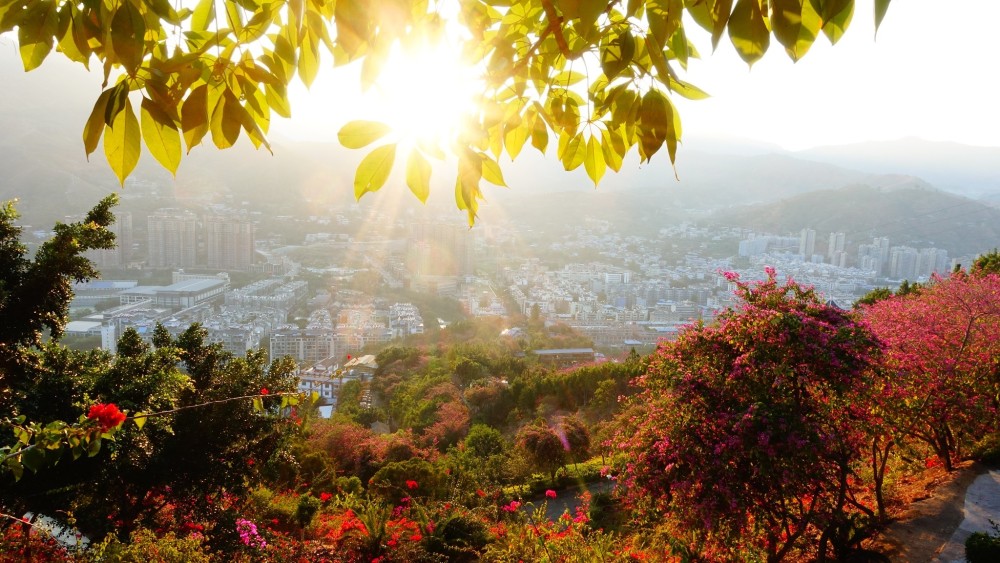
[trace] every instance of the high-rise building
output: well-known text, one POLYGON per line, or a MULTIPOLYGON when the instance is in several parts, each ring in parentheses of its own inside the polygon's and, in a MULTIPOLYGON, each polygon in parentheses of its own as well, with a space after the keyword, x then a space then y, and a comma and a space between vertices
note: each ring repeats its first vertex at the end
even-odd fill
POLYGON ((885 237, 875 237, 872 244, 863 244, 859 245, 857 266, 861 269, 873 271, 876 276, 882 276, 888 271, 889 263, 889 239, 885 237))
POLYGON ((174 209, 161 209, 148 217, 148 265, 153 268, 187 268, 196 266, 197 238, 197 219, 194 214, 186 211, 174 209))
POLYGON ((232 217, 210 216, 205 218, 206 266, 213 269, 245 271, 249 269, 253 262, 254 254, 254 226, 250 220, 244 217, 232 217))
POLYGON ((127 268, 131 260, 133 241, 132 214, 127 212, 115 214, 115 222, 107 228, 116 235, 116 247, 109 249, 100 249, 89 251, 86 256, 93 261, 99 268, 127 268))
POLYGON ((846 234, 842 232, 835 232, 829 234, 829 239, 827 257, 832 260, 836 257, 838 252, 845 252, 846 234))
POLYGON ((800 234, 799 253, 805 261, 810 261, 815 251, 815 245, 816 231, 812 229, 802 229, 800 234))
POLYGON ((467 228, 460 225, 441 223, 421 223, 413 226, 407 258, 408 269, 415 276, 464 276, 472 272, 471 263, 472 236, 467 228))

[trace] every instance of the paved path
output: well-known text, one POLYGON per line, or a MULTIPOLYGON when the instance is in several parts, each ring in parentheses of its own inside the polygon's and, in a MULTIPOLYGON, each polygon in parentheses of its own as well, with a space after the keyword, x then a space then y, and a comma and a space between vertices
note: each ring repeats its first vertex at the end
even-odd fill
POLYGON ((965 563, 964 541, 974 531, 991 531, 990 519, 1000 522, 1000 470, 990 469, 981 464, 975 463, 956 471, 952 479, 934 488, 928 498, 912 503, 907 510, 907 516, 889 526, 881 538, 883 552, 894 562, 919 563, 965 563))
POLYGON ((962 563, 966 562, 964 544, 966 539, 974 532, 994 532, 990 520, 1000 523, 1000 470, 991 470, 978 476, 966 490, 964 509, 964 519, 933 561, 943 563, 962 563))

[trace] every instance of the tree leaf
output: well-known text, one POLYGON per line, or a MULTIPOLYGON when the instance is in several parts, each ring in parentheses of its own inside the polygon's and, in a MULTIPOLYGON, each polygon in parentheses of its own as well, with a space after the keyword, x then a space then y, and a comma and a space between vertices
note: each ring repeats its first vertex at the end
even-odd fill
POLYGON ((502 171, 498 163, 494 160, 483 154, 482 163, 482 178, 491 183, 498 186, 507 187, 507 186, 503 178, 502 171))
POLYGON ((133 420, 136 425, 137 429, 141 430, 146 423, 148 419, 145 413, 140 412, 133 415, 133 420))
POLYGON ((126 103, 123 111, 119 112, 111 126, 106 128, 104 135, 104 146, 106 158, 122 185, 139 160, 141 144, 141 138, 139 124, 130 103, 126 103))
POLYGON ((823 32, 832 44, 836 44, 846 31, 852 20, 855 4, 854 0, 820 0, 820 15, 823 22, 823 32))
POLYGON ((388 178, 394 162, 396 147, 396 143, 381 146, 375 149, 362 160, 356 171, 354 186, 356 199, 360 199, 365 193, 377 191, 384 185, 388 178))
POLYGON ((407 162, 406 173, 406 182, 411 191, 422 203, 426 203, 428 197, 430 192, 430 186, 431 168, 430 164, 418 149, 414 148, 410 152, 407 162))
POLYGON ((25 71, 29 71, 38 67, 52 50, 54 41, 53 37, 59 33, 59 20, 55 2, 51 0, 43 0, 40 2, 32 3, 18 25, 18 42, 20 54, 25 71))
POLYGON ((761 10, 760 0, 738 0, 729 20, 728 28, 731 41, 742 59, 751 65, 762 57, 769 46, 770 34, 767 24, 761 10))
POLYGON ((109 89, 104 90, 97 99, 90 115, 83 130, 83 140, 87 157, 89 161, 89 155, 95 151, 106 126, 104 117, 106 112, 108 103, 113 89, 109 89))
POLYGON ((813 5, 813 0, 771 0, 772 4, 771 24, 775 36, 784 47, 792 60, 797 61, 804 56, 814 42, 821 28, 822 23, 819 15, 813 5))
POLYGON ((876 34, 883 20, 889 6, 891 0, 875 0, 874 11, 875 9, 875 22, 876 34))
POLYGON ((143 97, 141 104, 140 120, 143 139, 152 156, 165 168, 175 175, 181 160, 182 153, 180 135, 175 124, 171 118, 150 99, 143 97))
POLYGON ((199 0, 194 10, 191 20, 191 31, 207 31, 209 27, 215 18, 215 0, 199 0))
POLYGON ((298 71, 300 78, 307 88, 312 84, 316 76, 320 66, 320 58, 318 45, 315 38, 310 34, 306 32, 300 47, 298 63, 298 71))
POLYGON ((591 136, 587 141, 586 154, 584 162, 585 169, 588 175, 596 187, 605 173, 607 168, 600 141, 595 136, 591 136))
POLYGON ((338 132, 338 139, 342 146, 351 149, 357 149, 362 148, 383 137, 392 130, 389 126, 380 122, 361 120, 354 120, 344 125, 338 132))
POLYGON ((125 0, 120 4, 113 17, 110 29, 110 35, 113 49, 120 63, 124 66, 127 73, 133 75, 143 60, 144 50, 145 23, 139 11, 131 1, 125 0))
POLYGON ((192 91, 184 101, 181 110, 181 123, 188 154, 202 139, 209 130, 209 124, 207 102, 208 86, 203 84, 192 91))
POLYGON ((607 78, 611 80, 616 77, 630 65, 635 53, 635 40, 629 30, 625 29, 620 34, 616 36, 600 51, 601 57, 601 64, 602 70, 607 78))

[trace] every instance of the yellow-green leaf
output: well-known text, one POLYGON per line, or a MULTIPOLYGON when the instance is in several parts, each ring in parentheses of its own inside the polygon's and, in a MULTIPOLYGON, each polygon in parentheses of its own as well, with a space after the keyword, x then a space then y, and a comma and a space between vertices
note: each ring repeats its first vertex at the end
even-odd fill
POLYGON ((498 186, 507 187, 503 178, 502 171, 498 163, 492 159, 484 155, 482 162, 482 178, 491 183, 498 186))
POLYGON ((560 135, 559 146, 559 156, 565 170, 574 170, 584 163, 586 156, 586 147, 582 140, 582 134, 572 135, 560 135))
POLYGON ((338 140, 345 147, 351 149, 357 149, 362 148, 383 137, 392 130, 389 126, 380 122, 361 120, 354 120, 344 125, 338 132, 338 140))
POLYGON ((874 11, 875 9, 875 22, 876 34, 883 20, 889 6, 891 0, 875 0, 874 11))
POLYGON ((142 61, 144 53, 144 45, 145 25, 142 15, 132 2, 124 0, 117 9, 111 22, 110 35, 113 49, 119 61, 129 74, 133 74, 142 61))
POLYGON ((126 103, 123 111, 119 112, 111 126, 106 128, 104 135, 104 146, 106 158, 123 187, 126 178, 137 164, 140 154, 141 138, 139 124, 130 103, 126 103))
POLYGON ((687 99, 696 100, 707 99, 710 95, 697 87, 689 83, 671 78, 669 85, 672 91, 687 99))
POLYGON ((239 136, 245 111, 230 90, 225 90, 224 94, 220 97, 210 117, 210 127, 213 143, 220 149, 228 148, 234 145, 239 136))
POLYGON ((586 154, 584 162, 585 169, 588 175, 596 187, 606 171, 606 164, 601 144, 595 136, 591 136, 587 141, 586 154))
POLYGON ((319 47, 314 36, 308 33, 303 38, 301 45, 298 63, 298 70, 300 78, 307 88, 313 83, 319 69, 320 63, 319 47))
POLYGON ((181 146, 180 135, 175 124, 169 115, 148 98, 143 97, 141 105, 140 118, 143 139, 150 153, 161 165, 175 175, 181 160, 181 146))
POLYGON ((772 13, 771 22, 774 34, 793 61, 797 61, 806 54, 818 35, 822 24, 820 17, 813 5, 812 0, 772 0, 772 13))
POLYGON ((104 117, 112 91, 110 88, 103 91, 98 98, 87 121, 83 131, 83 140, 87 157, 96 149, 102 134, 106 126, 104 117))
POLYGON ((820 13, 823 24, 823 31, 832 44, 836 44, 846 31, 852 20, 854 11, 854 0, 822 0, 821 3, 820 13))
POLYGON ((215 0, 199 0, 191 19, 191 31, 206 31, 215 19, 215 0))
POLYGON ((147 421, 147 417, 145 413, 140 412, 133 416, 133 420, 137 427, 140 431, 144 426, 147 421))
POLYGON ((751 65, 762 57, 769 46, 770 34, 767 23, 761 9, 760 0, 738 0, 729 20, 728 27, 730 38, 740 57, 746 62, 751 65))
POLYGON ((602 71, 609 80, 617 76, 630 65, 635 53, 635 40, 630 31, 626 29, 609 41, 600 51, 602 71))
POLYGON ((38 67, 52 50, 54 41, 53 37, 59 33, 59 20, 55 2, 51 0, 43 0, 34 4, 29 8, 18 26, 18 42, 20 54, 25 71, 29 71, 38 67))
POLYGON ((384 185, 388 178, 394 162, 396 147, 395 143, 377 147, 363 159, 356 170, 354 185, 356 199, 360 199, 365 193, 377 191, 384 185))
POLYGON ((425 204, 430 192, 430 186, 431 168, 430 164, 420 151, 414 148, 411 151, 408 158, 406 172, 406 179, 407 185, 415 196, 423 203, 425 204))
POLYGON ((254 411, 260 413, 264 412, 263 402, 260 397, 256 397, 252 399, 252 407, 254 411))
POLYGON ((209 124, 207 102, 208 86, 203 84, 194 89, 184 101, 181 110, 181 122, 188 154, 191 149, 199 144, 209 129, 209 124))
POLYGON ((284 84, 270 82, 265 84, 265 94, 266 100, 271 109, 281 116, 287 118, 291 118, 291 111, 287 96, 287 91, 284 84))

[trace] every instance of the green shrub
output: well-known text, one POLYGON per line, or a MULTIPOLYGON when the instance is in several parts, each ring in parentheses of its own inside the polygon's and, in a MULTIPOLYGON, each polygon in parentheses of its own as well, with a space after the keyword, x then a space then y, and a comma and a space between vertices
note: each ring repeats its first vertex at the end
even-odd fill
POLYGON ((966 558, 969 563, 992 563, 1000 561, 1000 536, 990 534, 982 532, 976 532, 969 536, 965 542, 966 558))

